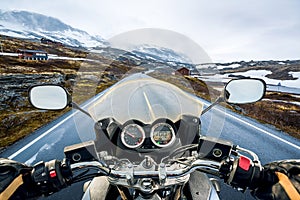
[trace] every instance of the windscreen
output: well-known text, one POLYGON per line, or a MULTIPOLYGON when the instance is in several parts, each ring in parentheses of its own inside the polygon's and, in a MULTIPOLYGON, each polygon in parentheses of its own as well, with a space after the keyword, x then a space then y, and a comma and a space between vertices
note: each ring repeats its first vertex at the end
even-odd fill
POLYGON ((129 120, 136 119, 146 124, 150 124, 160 118, 167 118, 174 122, 180 119, 181 115, 190 115, 199 117, 202 111, 203 103, 196 98, 171 84, 154 78, 144 73, 137 73, 124 79, 110 89, 93 104, 89 108, 89 112, 95 121, 98 121, 102 119, 111 117, 113 118, 122 124, 129 120))
MULTIPOLYGON (((104 150, 108 149, 106 143, 110 143, 114 146, 122 145, 134 151, 136 145, 138 150, 151 150, 153 145, 154 149, 159 149, 161 154, 163 148, 171 150, 182 145, 191 144, 199 133, 199 118, 203 110, 205 100, 214 101, 219 94, 212 87, 219 87, 218 83, 203 81, 203 76, 215 74, 215 68, 211 65, 212 61, 201 47, 189 38, 181 34, 167 30, 155 29, 140 29, 123 33, 109 39, 109 46, 91 50, 87 57, 81 64, 78 70, 72 95, 73 101, 80 102, 89 99, 83 107, 91 116, 93 121, 82 115, 74 116, 77 132, 82 141, 94 140, 104 142, 96 146, 104 150), (103 133, 97 132, 99 130, 108 130, 107 137, 109 141, 105 143, 103 133), (176 134, 178 140, 180 134, 183 138, 172 143, 173 140, 166 138, 173 138, 172 131, 176 134), (101 120, 112 119, 117 123, 107 122, 101 120), (172 124, 172 130, 165 124, 172 124), (135 122, 139 125, 127 125, 135 122), (187 120, 186 116, 193 116, 187 120), (164 145, 169 142, 170 146, 164 145)), ((224 116, 218 112, 217 115, 208 115, 205 122, 208 135, 218 136, 222 127, 224 116)))

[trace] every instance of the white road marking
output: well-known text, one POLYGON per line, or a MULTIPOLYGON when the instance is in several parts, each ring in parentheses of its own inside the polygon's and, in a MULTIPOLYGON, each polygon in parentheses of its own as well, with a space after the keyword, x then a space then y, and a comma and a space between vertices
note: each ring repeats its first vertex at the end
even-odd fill
MULTIPOLYGON (((230 114, 226 112, 225 111, 225 116, 226 115, 236 120, 253 128, 276 139, 280 141, 297 149, 300 150, 300 146, 297 146, 297 145, 290 142, 275 135, 267 131, 262 129, 262 128, 257 127, 252 124, 230 114)), ((213 109, 216 109, 221 112, 224 112, 223 110, 220 110, 216 108, 213 109)), ((205 102, 203 102, 206 106, 210 105, 205 102)))
POLYGON ((25 150, 31 146, 39 140, 44 137, 49 133, 61 125, 75 115, 78 111, 75 112, 63 120, 58 123, 54 126, 49 129, 45 132, 39 136, 23 147, 8 157, 9 159, 13 159, 14 158, 24 151, 25 150))
MULTIPOLYGON (((14 158, 27 149, 39 140, 44 137, 52 131, 64 123, 80 111, 75 111, 77 112, 73 112, 72 114, 61 121, 36 138, 26 145, 24 146, 20 149, 8 157, 9 159, 13 159, 14 158)), ((85 107, 89 105, 95 101, 102 96, 103 93, 100 93, 99 96, 95 97, 92 101, 82 107, 85 107)))
POLYGON ((149 111, 151 116, 151 120, 155 119, 155 115, 153 111, 152 107, 147 96, 145 92, 143 92, 144 97, 146 101, 148 108, 149 111))
POLYGON ((299 150, 300 150, 300 147, 295 144, 292 143, 273 134, 264 130, 261 128, 254 126, 254 125, 243 120, 228 113, 225 114, 236 120, 241 122, 242 123, 243 123, 257 130, 274 138, 295 148, 299 150))
MULTIPOLYGON (((49 133, 61 125, 66 121, 72 117, 80 111, 77 111, 75 112, 48 130, 32 141, 14 153, 7 158, 12 159, 13 159, 25 150, 27 149, 39 140, 44 137, 49 133)), ((299 150, 300 150, 300 147, 288 141, 283 139, 264 130, 251 124, 232 115, 228 113, 224 113, 228 116, 255 129, 276 139, 293 147, 299 150)), ((86 105, 84 107, 88 106, 102 96, 103 93, 101 93, 101 94, 86 105)), ((203 104, 207 105, 209 104, 205 103, 203 104)), ((223 110, 222 112, 224 112, 223 110)))

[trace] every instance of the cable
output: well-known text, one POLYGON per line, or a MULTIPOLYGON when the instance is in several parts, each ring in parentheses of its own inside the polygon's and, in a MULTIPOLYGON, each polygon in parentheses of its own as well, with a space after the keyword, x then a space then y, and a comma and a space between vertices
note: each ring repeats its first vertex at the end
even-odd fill
POLYGON ((198 144, 188 144, 190 145, 186 145, 178 148, 173 152, 169 155, 161 159, 161 163, 165 160, 172 157, 176 155, 184 152, 188 150, 191 150, 196 148, 197 150, 198 144))

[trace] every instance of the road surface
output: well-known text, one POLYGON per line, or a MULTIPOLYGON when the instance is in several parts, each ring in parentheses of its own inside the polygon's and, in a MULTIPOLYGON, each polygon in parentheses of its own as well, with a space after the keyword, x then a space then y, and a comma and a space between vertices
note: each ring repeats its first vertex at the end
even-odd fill
MULTIPOLYGON (((285 133, 276 130, 272 127, 258 123, 254 120, 241 116, 219 107, 215 107, 215 109, 211 110, 200 118, 202 122, 201 129, 202 135, 207 135, 214 136, 229 140, 238 145, 256 152, 260 158, 263 164, 276 160, 296 158, 300 159, 300 141, 289 136, 285 133)), ((11 146, 1 153, 0 157, 6 157, 29 164, 34 164, 41 160, 47 161, 54 159, 62 159, 64 156, 63 151, 64 147, 73 144, 94 139, 93 120, 78 111, 69 112, 20 141, 11 146), (78 132, 84 133, 79 136, 78 132), (80 123, 75 123, 75 121, 80 123)), ((81 199, 82 183, 79 183, 47 198, 48 199, 81 199)), ((253 199, 248 191, 244 194, 234 190, 225 185, 222 185, 221 197, 224 199, 253 199)), ((98 96, 86 103, 85 107, 92 102, 103 94, 99 94, 98 96)))

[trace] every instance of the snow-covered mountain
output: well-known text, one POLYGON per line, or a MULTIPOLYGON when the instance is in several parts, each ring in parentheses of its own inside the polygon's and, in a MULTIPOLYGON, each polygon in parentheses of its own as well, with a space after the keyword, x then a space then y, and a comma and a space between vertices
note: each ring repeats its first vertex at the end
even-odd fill
POLYGON ((191 60, 186 56, 171 49, 167 48, 150 45, 144 44, 146 45, 141 45, 136 47, 132 52, 143 59, 153 60, 166 62, 187 63, 191 63, 191 60))
POLYGON ((107 46, 108 43, 100 36, 93 36, 84 31, 72 27, 64 23, 58 19, 40 14, 24 11, 0 11, 0 34, 14 37, 30 39, 38 39, 45 38, 49 39, 53 41, 60 42, 66 45, 75 46, 91 47, 102 46, 100 47, 107 46))
MULTIPOLYGON (((44 38, 70 46, 80 47, 98 47, 95 49, 105 49, 104 52, 108 50, 109 43, 100 36, 93 36, 82 30, 70 26, 56 18, 36 13, 25 11, 2 11, 0 8, 0 34, 18 38, 33 39, 39 40, 44 38)), ((146 45, 138 46, 131 52, 123 56, 127 57, 131 57, 131 59, 139 61, 144 60, 159 62, 168 62, 169 65, 175 65, 179 63, 190 63, 190 60, 186 56, 169 49, 161 47, 146 45)), ((119 54, 118 50, 115 50, 117 55, 119 54)), ((115 54, 113 50, 112 54, 115 54)))
POLYGON ((160 65, 168 66, 177 69, 177 68, 186 67, 190 68, 193 67, 191 60, 185 55, 179 52, 177 52, 171 49, 154 45, 145 44, 141 45, 138 45, 129 50, 120 49, 112 47, 104 48, 95 48, 91 49, 91 52, 96 53, 100 53, 105 56, 114 59, 121 61, 129 61, 138 65, 147 65, 148 67, 152 67, 149 65, 156 63, 160 65))

